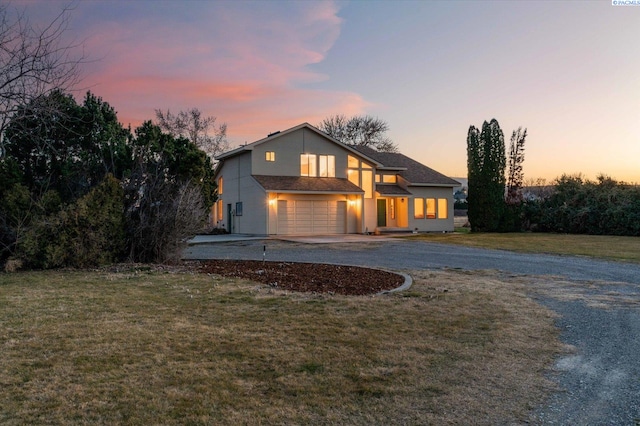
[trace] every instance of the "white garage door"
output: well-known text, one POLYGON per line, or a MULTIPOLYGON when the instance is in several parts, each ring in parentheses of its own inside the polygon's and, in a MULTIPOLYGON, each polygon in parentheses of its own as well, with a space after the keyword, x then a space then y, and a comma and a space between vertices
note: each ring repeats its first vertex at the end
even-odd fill
POLYGON ((338 234, 345 233, 346 217, 346 201, 327 201, 305 200, 278 200, 278 234, 338 234))

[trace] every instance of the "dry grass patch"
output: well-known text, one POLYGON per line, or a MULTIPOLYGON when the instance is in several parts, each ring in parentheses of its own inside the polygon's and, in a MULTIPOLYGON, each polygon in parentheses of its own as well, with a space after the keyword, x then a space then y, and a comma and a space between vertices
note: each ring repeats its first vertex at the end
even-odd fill
POLYGON ((449 234, 421 234, 417 236, 404 237, 435 242, 461 245, 482 248, 507 250, 520 252, 567 255, 584 256, 613 260, 640 263, 640 237, 581 235, 534 233, 479 233, 457 232, 449 234))
POLYGON ((542 375, 560 349, 553 323, 553 314, 527 298, 521 285, 504 282, 497 275, 450 271, 414 272, 414 286, 407 292, 381 297, 325 296, 287 293, 250 282, 197 274, 133 271, 120 273, 98 272, 41 272, 0 275, 0 353, 0 424, 115 424, 500 424, 523 421, 552 385, 542 375))

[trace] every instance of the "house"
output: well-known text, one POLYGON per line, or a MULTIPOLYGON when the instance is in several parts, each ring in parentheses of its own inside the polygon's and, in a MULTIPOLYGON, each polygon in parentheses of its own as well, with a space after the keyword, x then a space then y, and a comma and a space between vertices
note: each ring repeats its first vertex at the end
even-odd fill
POLYGON ((218 185, 218 200, 212 209, 214 223, 232 233, 244 233, 264 235, 291 235, 369 233, 391 231, 453 231, 453 188, 459 183, 399 153, 384 153, 365 147, 352 147, 342 143, 309 124, 305 123, 284 131, 270 134, 265 138, 219 155, 215 173, 218 185))

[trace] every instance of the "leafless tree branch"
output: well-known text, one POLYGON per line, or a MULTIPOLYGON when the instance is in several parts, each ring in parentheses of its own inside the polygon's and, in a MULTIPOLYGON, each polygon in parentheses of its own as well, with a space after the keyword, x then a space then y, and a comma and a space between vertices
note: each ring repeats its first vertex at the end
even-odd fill
POLYGON ((24 11, 13 10, 4 3, 0 8, 0 157, 4 151, 3 133, 10 121, 17 113, 26 114, 31 113, 24 107, 34 104, 34 100, 38 99, 57 89, 64 91, 68 91, 78 84, 81 78, 80 65, 87 61, 81 44, 74 41, 67 43, 64 39, 69 27, 70 17, 73 7, 65 6, 58 15, 43 27, 32 25, 24 11))
POLYGON ((199 109, 195 108, 173 114, 170 110, 164 111, 156 109, 156 117, 158 126, 164 131, 175 137, 184 137, 188 139, 209 156, 213 163, 215 156, 229 149, 229 145, 226 134, 227 128, 226 122, 216 127, 216 117, 212 116, 204 117, 199 109))

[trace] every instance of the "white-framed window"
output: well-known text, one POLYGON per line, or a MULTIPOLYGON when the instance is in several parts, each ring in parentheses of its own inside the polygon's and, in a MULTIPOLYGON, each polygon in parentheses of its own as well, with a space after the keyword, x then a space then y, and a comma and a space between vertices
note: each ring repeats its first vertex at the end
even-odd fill
POLYGON ((320 154, 319 157, 319 177, 335 177, 335 155, 324 155, 320 154))
POLYGON ((275 160, 275 152, 273 151, 267 151, 265 154, 265 160, 269 162, 274 162, 275 160))
POLYGON ((317 158, 316 154, 301 154, 300 159, 301 157, 300 165, 301 163, 301 176, 312 177, 317 177, 317 158))

